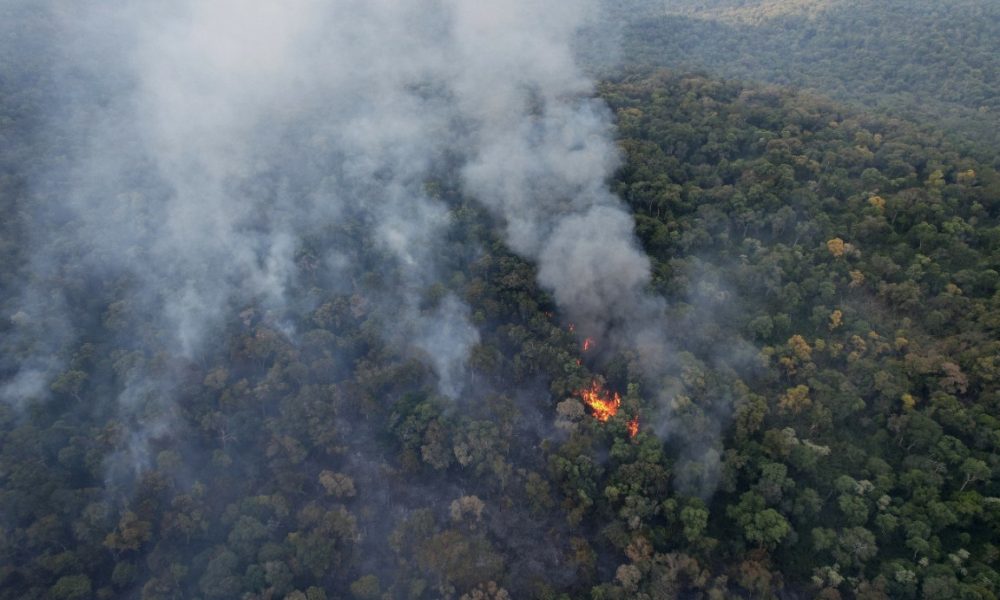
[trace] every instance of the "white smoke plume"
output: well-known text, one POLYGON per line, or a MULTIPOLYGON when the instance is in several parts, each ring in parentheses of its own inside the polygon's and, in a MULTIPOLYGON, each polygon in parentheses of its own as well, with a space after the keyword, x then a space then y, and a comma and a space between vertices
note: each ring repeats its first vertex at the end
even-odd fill
MULTIPOLYGON (((612 140, 612 118, 573 56, 574 37, 596 8, 584 0, 482 2, 437 0, 412 4, 390 0, 181 1, 166 3, 134 0, 111 7, 92 1, 48 5, 57 26, 65 94, 50 118, 52 130, 75 142, 67 160, 48 175, 64 184, 45 189, 45 211, 72 220, 72 237, 53 244, 42 227, 33 234, 39 257, 32 266, 37 281, 50 281, 65 273, 103 273, 128 290, 129 325, 119 335, 133 336, 144 350, 194 361, 226 319, 251 302, 273 313, 279 324, 299 275, 300 242, 349 214, 370 224, 373 243, 387 256, 382 268, 396 273, 394 289, 371 301, 400 316, 385 335, 410 344, 435 370, 443 396, 460 397, 469 353, 479 340, 466 306, 451 293, 429 308, 421 300, 427 288, 442 280, 442 238, 450 222, 446 204, 424 190, 429 179, 458 167, 463 190, 499 217, 508 246, 538 264, 540 283, 581 330, 612 349, 637 355, 650 388, 657 390, 670 362, 663 302, 648 292, 651 265, 634 237, 632 217, 606 185, 620 158, 612 140), (171 335, 149 340, 142 327, 155 322, 171 335)), ((22 396, 30 383, 36 395, 61 366, 29 359, 3 386, 4 397, 22 396)), ((135 386, 128 382, 121 393, 121 410, 143 426, 134 405, 135 386)), ((330 276, 351 279, 352 266, 340 256, 323 262, 343 267, 330 276)), ((164 389, 138 378, 139 389, 164 389)), ((155 418, 154 434, 163 430, 163 419, 155 418)))

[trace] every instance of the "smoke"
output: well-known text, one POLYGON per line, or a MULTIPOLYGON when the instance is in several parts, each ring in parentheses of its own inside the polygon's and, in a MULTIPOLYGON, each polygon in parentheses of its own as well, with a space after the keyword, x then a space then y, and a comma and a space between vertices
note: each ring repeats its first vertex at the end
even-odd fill
POLYGON ((91 327, 64 281, 78 278, 97 288, 113 286, 122 301, 104 314, 104 334, 145 357, 119 383, 117 410, 133 440, 120 455, 135 457, 135 469, 146 467, 144 444, 167 433, 175 370, 151 367, 154 357, 165 353, 174 361, 198 361, 216 341, 218 332, 245 306, 257 306, 291 339, 297 335, 287 310, 297 302, 303 239, 323 236, 331 225, 346 217, 370 224, 369 243, 381 253, 374 270, 393 282, 374 289, 355 283, 360 268, 344 261, 353 240, 332 240, 323 276, 366 296, 385 313, 385 337, 411 345, 436 372, 441 393, 456 398, 463 384, 466 357, 479 338, 466 307, 454 294, 429 307, 424 301, 427 289, 441 280, 441 245, 450 217, 444 202, 425 194, 425 183, 444 168, 453 144, 454 113, 440 83, 449 61, 436 40, 447 23, 448 5, 405 8, 393 2, 297 2, 133 2, 111 8, 96 2, 49 5, 58 60, 51 68, 62 89, 49 110, 46 136, 71 143, 66 158, 32 183, 39 207, 31 233, 33 285, 5 310, 20 317, 4 347, 23 357, 2 384, 2 398, 18 406, 41 395, 67 364, 60 357, 91 327), (33 315, 47 311, 58 315, 43 322, 33 315))
POLYGON ((461 174, 467 190, 501 219, 509 247, 538 264, 539 284, 548 291, 582 337, 594 338, 606 354, 620 353, 633 357, 655 413, 645 420, 660 437, 673 440, 678 448, 677 487, 684 493, 706 497, 714 491, 720 466, 722 416, 714 406, 700 407, 684 400, 685 383, 676 376, 683 367, 670 340, 671 329, 694 330, 694 323, 670 321, 667 303, 651 291, 651 263, 635 237, 633 218, 620 199, 611 194, 606 183, 621 160, 611 136, 612 118, 605 106, 593 98, 592 85, 570 52, 576 32, 587 22, 581 7, 565 13, 524 4, 510 14, 531 14, 529 27, 484 28, 497 15, 458 9, 457 54, 477 66, 458 75, 455 87, 466 118, 472 123, 471 152, 461 174), (505 74, 496 80, 488 78, 495 73, 505 74), (496 47, 519 50, 495 52, 496 47))
POLYGON ((539 280, 582 333, 600 338, 622 350, 642 348, 650 376, 658 376, 668 351, 665 335, 656 340, 648 331, 663 330, 664 303, 646 291, 651 280, 650 261, 635 240, 633 219, 620 200, 608 191, 607 182, 621 159, 612 139, 612 118, 604 104, 592 98, 593 88, 571 53, 575 34, 597 6, 561 3, 557 9, 528 2, 513 2, 508 8, 482 11, 460 3, 456 10, 455 54, 471 67, 455 75, 456 100, 471 128, 469 159, 461 171, 466 190, 502 219, 506 241, 513 250, 538 263, 539 280), (516 27, 508 20, 528 17, 516 27))
POLYGON ((573 56, 574 38, 596 9, 584 0, 541 3, 527 0, 488 4, 461 0, 438 0, 411 5, 390 0, 184 1, 165 4, 134 0, 111 8, 98 2, 50 3, 59 60, 53 68, 62 92, 49 113, 49 136, 70 141, 65 160, 52 165, 34 185, 40 208, 33 232, 32 287, 7 310, 9 315, 37 313, 40 305, 60 315, 43 335, 60 346, 33 353, 24 340, 39 337, 38 326, 27 326, 3 343, 26 357, 3 383, 2 396, 16 405, 38 396, 66 365, 61 357, 87 326, 59 281, 81 277, 114 288, 125 298, 118 324, 105 311, 104 330, 147 358, 119 384, 118 411, 136 429, 128 456, 144 457, 141 446, 169 431, 171 384, 177 371, 148 366, 157 354, 196 363, 234 315, 249 305, 258 306, 291 341, 298 335, 289 308, 303 301, 305 239, 330 237, 335 224, 348 219, 369 225, 362 237, 377 256, 360 265, 356 238, 328 239, 330 254, 318 262, 331 286, 353 291, 380 314, 386 340, 408 349, 434 370, 442 396, 458 399, 468 378, 467 358, 480 339, 464 301, 447 289, 450 260, 445 239, 452 224, 447 201, 428 191, 428 184, 458 171, 461 191, 487 207, 499 220, 508 246, 538 264, 539 282, 583 334, 597 338, 602 347, 634 356, 668 423, 674 387, 665 382, 673 366, 665 302, 650 292, 650 262, 634 238, 632 216, 606 185, 620 159, 612 139, 612 115, 593 95, 593 85, 573 56))

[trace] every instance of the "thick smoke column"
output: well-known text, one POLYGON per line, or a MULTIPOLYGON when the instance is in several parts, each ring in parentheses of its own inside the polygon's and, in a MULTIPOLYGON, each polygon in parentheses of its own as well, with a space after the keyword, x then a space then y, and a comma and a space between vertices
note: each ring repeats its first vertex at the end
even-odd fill
POLYGON ((635 357, 645 384, 660 409, 653 427, 660 435, 680 438, 679 485, 685 492, 706 496, 714 490, 719 461, 718 419, 698 411, 682 416, 675 413, 675 397, 681 390, 669 375, 676 370, 673 350, 669 341, 665 302, 648 291, 652 266, 634 236, 634 221, 619 199, 608 191, 607 182, 620 159, 611 137, 611 117, 605 106, 592 98, 592 86, 569 51, 588 14, 583 3, 541 6, 530 2, 512 2, 499 9, 485 10, 465 4, 456 5, 455 54, 474 67, 457 74, 453 87, 465 117, 473 123, 469 160, 462 173, 468 191, 502 218, 506 240, 512 249, 538 263, 539 281, 584 335, 596 337, 600 346, 635 357))
MULTIPOLYGON (((637 349, 636 332, 659 326, 663 305, 644 291, 651 279, 650 264, 633 234, 633 220, 620 201, 608 191, 607 181, 620 158, 611 138, 611 116, 603 104, 592 98, 592 84, 577 65, 571 50, 573 38, 589 13, 583 4, 564 4, 555 9, 529 2, 514 2, 488 12, 462 3, 456 7, 455 54, 472 67, 458 74, 453 85, 463 114, 475 124, 469 145, 472 150, 463 174, 468 191, 503 219, 507 241, 515 251, 538 262, 540 283, 552 293, 557 303, 586 333, 614 343, 620 350, 637 349), (526 16, 527 30, 520 21, 526 16)), ((648 361, 665 354, 665 346, 640 353, 648 361)), ((655 363, 649 362, 651 375, 656 371, 655 363)))

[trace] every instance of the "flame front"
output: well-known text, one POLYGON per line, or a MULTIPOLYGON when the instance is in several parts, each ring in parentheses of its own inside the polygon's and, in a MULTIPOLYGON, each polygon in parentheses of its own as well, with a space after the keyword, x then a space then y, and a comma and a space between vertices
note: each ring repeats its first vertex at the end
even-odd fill
POLYGON ((595 418, 602 422, 606 422, 617 413, 621 405, 621 398, 619 394, 610 392, 604 389, 596 379, 588 389, 581 390, 580 394, 583 401, 592 411, 595 418))

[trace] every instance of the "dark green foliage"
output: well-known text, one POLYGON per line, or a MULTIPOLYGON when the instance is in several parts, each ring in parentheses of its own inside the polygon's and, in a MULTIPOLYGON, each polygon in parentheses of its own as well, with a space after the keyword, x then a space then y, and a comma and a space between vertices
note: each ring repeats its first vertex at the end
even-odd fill
MULTIPOLYGON (((381 273, 358 271, 365 284, 350 292, 316 278, 292 291, 304 298, 283 316, 296 332, 290 336, 256 305, 229 316, 217 342, 194 360, 169 359, 115 333, 132 314, 123 283, 98 274, 66 273, 65 288, 89 327, 50 386, 51 397, 22 411, 0 405, 0 598, 246 598, 556 598, 717 597, 996 598, 1000 579, 1000 358, 1000 178, 995 170, 908 124, 853 112, 811 95, 687 75, 642 71, 608 81, 598 89, 616 115, 624 163, 611 184, 635 215, 637 233, 653 262, 655 291, 669 300, 676 364, 661 390, 641 389, 632 356, 584 357, 527 263, 510 254, 492 234, 490 218, 445 180, 431 185, 448 200, 454 223, 450 241, 475 247, 425 296, 429 306, 448 292, 467 300, 482 337, 471 357, 475 383, 455 402, 438 396, 429 369, 378 333, 393 312, 374 308, 381 273), (169 367, 176 376, 171 430, 151 439, 140 469, 119 468, 132 429, 110 407, 130 372, 169 367), (590 418, 574 394, 596 376, 624 395, 621 413, 604 424, 590 418), (633 440, 625 430, 635 414, 642 428, 633 440)), ((370 251, 361 224, 347 217, 330 231, 370 251)), ((25 194, 15 186, 2 199, 12 216, 25 194)), ((18 244, 3 240, 0 250, 17 265, 18 244)), ((322 255, 324 239, 300 240, 303 248, 322 255)), ((1 159, 15 172, 21 158, 5 147, 1 159)), ((137 329, 153 340, 162 334, 152 323, 137 329)), ((18 100, 0 103, 18 119, 18 100)), ((7 291, 15 274, 2 271, 7 291)))
MULTIPOLYGON (((629 76, 603 86, 602 93, 617 114, 626 162, 614 185, 637 214, 637 230, 649 252, 669 274, 657 281, 663 293, 682 305, 707 275, 726 284, 727 303, 712 319, 756 341, 764 368, 741 382, 723 462, 720 490, 711 501, 708 534, 719 539, 703 547, 649 531, 657 549, 689 552, 709 564, 728 564, 729 580, 749 591, 774 591, 781 586, 860 597, 966 595, 994 598, 999 579, 991 540, 998 534, 994 498, 998 492, 997 391, 994 369, 1000 292, 990 274, 996 268, 997 246, 988 235, 1000 218, 1000 178, 991 167, 967 158, 912 127, 863 115, 853 115, 810 95, 717 81, 698 76, 661 73, 629 76)), ((691 510, 679 511, 689 541, 691 510)), ((677 506, 667 501, 663 515, 669 523, 677 506)), ((699 321, 688 342, 710 325, 699 321)))
MULTIPOLYGON (((875 3, 856 0, 750 0, 743 2, 696 2, 683 0, 655 4, 618 15, 626 21, 623 54, 626 61, 683 69, 704 69, 716 75, 811 89, 845 102, 888 111, 947 132, 953 140, 992 162, 1000 136, 1000 68, 995 58, 1000 52, 1000 6, 988 0, 886 0, 875 3)), ((640 0, 625 4, 643 4, 640 0)))

